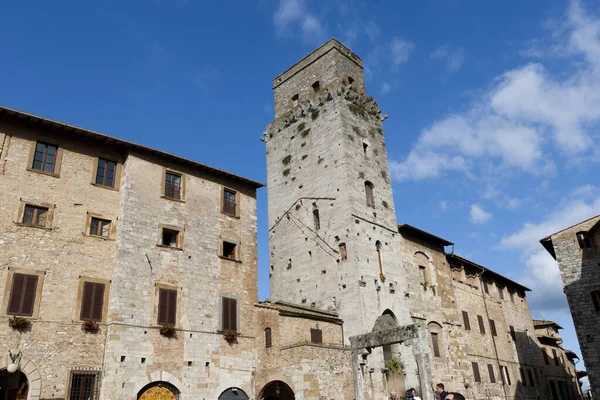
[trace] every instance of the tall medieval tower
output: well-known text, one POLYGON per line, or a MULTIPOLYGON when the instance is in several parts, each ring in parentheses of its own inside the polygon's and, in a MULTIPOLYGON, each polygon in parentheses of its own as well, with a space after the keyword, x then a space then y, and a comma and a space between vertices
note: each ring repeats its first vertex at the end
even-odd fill
POLYGON ((399 325, 410 324, 411 320, 404 295, 406 283, 402 267, 400 239, 397 227, 382 122, 384 118, 372 97, 366 97, 362 60, 336 40, 331 39, 274 79, 275 119, 267 128, 264 139, 267 149, 268 195, 271 299, 303 304, 337 312, 344 321, 345 338, 371 331, 378 317, 384 314, 392 316, 399 325))

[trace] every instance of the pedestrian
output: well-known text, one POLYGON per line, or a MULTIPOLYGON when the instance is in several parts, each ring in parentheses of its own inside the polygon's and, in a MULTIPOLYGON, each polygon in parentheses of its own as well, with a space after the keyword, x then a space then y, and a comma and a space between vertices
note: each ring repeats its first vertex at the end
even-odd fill
POLYGON ((392 390, 390 393, 389 399, 392 400, 398 400, 397 394, 396 390, 392 390))
POLYGON ((410 388, 412 389, 407 390, 405 394, 405 398, 408 400, 408 399, 415 400, 421 400, 421 398, 416 395, 416 391, 414 388, 410 388))
POLYGON ((438 383, 435 388, 435 392, 439 395, 440 400, 445 400, 446 398, 447 392, 445 391, 445 387, 443 383, 438 383))
POLYGON ((451 392, 447 394, 445 399, 443 400, 465 400, 465 398, 462 394, 458 393, 451 392))

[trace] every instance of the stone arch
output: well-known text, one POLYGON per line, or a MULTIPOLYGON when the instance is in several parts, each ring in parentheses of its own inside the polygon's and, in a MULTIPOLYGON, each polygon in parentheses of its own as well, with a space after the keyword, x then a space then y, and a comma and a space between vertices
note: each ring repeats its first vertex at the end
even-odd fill
POLYGON ((295 394, 293 390, 286 382, 278 380, 272 380, 263 386, 258 395, 256 400, 295 400, 295 394))
MULTIPOLYGON (((379 331, 386 330, 398 327, 398 323, 397 319, 395 315, 390 309, 386 309, 381 316, 377 318, 374 326, 373 331, 379 331)), ((396 354, 399 353, 399 346, 396 344, 387 344, 382 346, 383 357, 384 361, 391 360, 389 359, 395 358, 396 354)))
POLYGON ((140 379, 136 379, 136 393, 138 393, 145 387, 155 382, 165 382, 177 388, 183 387, 183 386, 177 377, 166 371, 154 371, 150 376, 146 375, 140 379))
POLYGON ((137 394, 137 400, 175 400, 179 399, 180 391, 177 387, 170 383, 165 381, 155 381, 146 385, 139 390, 137 394))
MULTIPOLYGON (((27 400, 39 400, 41 393, 42 387, 41 374, 36 364, 32 360, 21 353, 19 357, 19 370, 26 376, 28 383, 28 389, 27 400)), ((0 370, 4 370, 12 362, 9 354, 4 354, 0 359, 0 370)), ((11 350, 12 354, 17 354, 21 352, 18 350, 11 350)))
POLYGON ((431 270, 430 266, 431 260, 426 254, 420 251, 414 252, 414 258, 417 265, 418 271, 419 280, 418 282, 422 284, 426 282, 431 283, 431 270))
POLYGON ((230 387, 222 392, 217 399, 222 400, 248 400, 249 398, 247 394, 240 388, 236 387, 230 387))
POLYGON ((444 342, 443 331, 443 326, 436 321, 430 321, 427 325, 427 329, 429 338, 428 338, 432 356, 437 357, 443 357, 444 342), (435 354, 437 350, 437 355, 435 354))

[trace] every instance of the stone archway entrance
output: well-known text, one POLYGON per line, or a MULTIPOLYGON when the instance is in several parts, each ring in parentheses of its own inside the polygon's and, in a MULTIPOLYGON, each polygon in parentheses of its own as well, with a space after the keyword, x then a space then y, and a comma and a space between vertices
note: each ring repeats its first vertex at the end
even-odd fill
POLYGON ((218 399, 221 400, 247 400, 249 399, 245 392, 241 389, 236 387, 233 387, 226 390, 222 393, 221 394, 218 399))
POLYGON ((259 400, 295 400, 295 395, 291 388, 284 382, 280 381, 271 381, 264 386, 260 393, 259 400))
POLYGON ((6 369, 0 370, 0 400, 26 400, 29 392, 29 383, 25 374, 20 371, 13 373, 9 373, 6 369))
POLYGON ((180 392, 175 386, 167 382, 161 382, 153 382, 147 385, 138 392, 137 399, 140 400, 178 400, 180 392))

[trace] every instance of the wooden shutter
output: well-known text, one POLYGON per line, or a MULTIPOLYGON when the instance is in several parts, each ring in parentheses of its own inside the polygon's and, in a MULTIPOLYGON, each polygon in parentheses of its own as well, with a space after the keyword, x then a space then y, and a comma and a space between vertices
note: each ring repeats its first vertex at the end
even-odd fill
POLYGON ((232 298, 222 297, 222 331, 237 331, 237 300, 232 298))
POLYGON ((483 334, 485 334, 485 328, 482 316, 479 316, 478 314, 478 320, 480 332, 483 334))
POLYGON ((464 326, 465 330, 469 330, 471 329, 470 324, 468 313, 466 311, 462 311, 463 318, 464 324, 464 326))
POLYGON ((433 350, 435 358, 436 357, 440 357, 439 345, 438 338, 438 333, 433 333, 432 331, 431 335, 433 350))
POLYGON ((7 314, 25 316, 32 316, 35 303, 35 299, 37 287, 38 277, 37 275, 14 274, 7 314))
POLYGON ((272 347, 271 328, 266 328, 265 331, 265 346, 266 348, 270 348, 272 347))
POLYGON ((495 321, 491 319, 489 319, 490 329, 493 336, 497 336, 496 326, 495 325, 495 321))
POLYGON ((481 379, 479 370, 478 363, 474 362, 472 364, 474 376, 475 382, 481 382, 481 379))
POLYGON ((322 331, 319 329, 312 329, 312 327, 310 331, 311 333, 311 343, 322 343, 322 331))
POLYGON ((177 291, 169 289, 159 289, 158 321, 158 324, 176 324, 177 298, 177 291))
POLYGON ((100 283, 84 282, 80 315, 80 319, 98 322, 102 320, 103 306, 105 285, 100 283))
POLYGON ((492 383, 496 383, 496 380, 494 372, 493 365, 489 364, 488 365, 488 370, 490 378, 490 382, 492 383))

